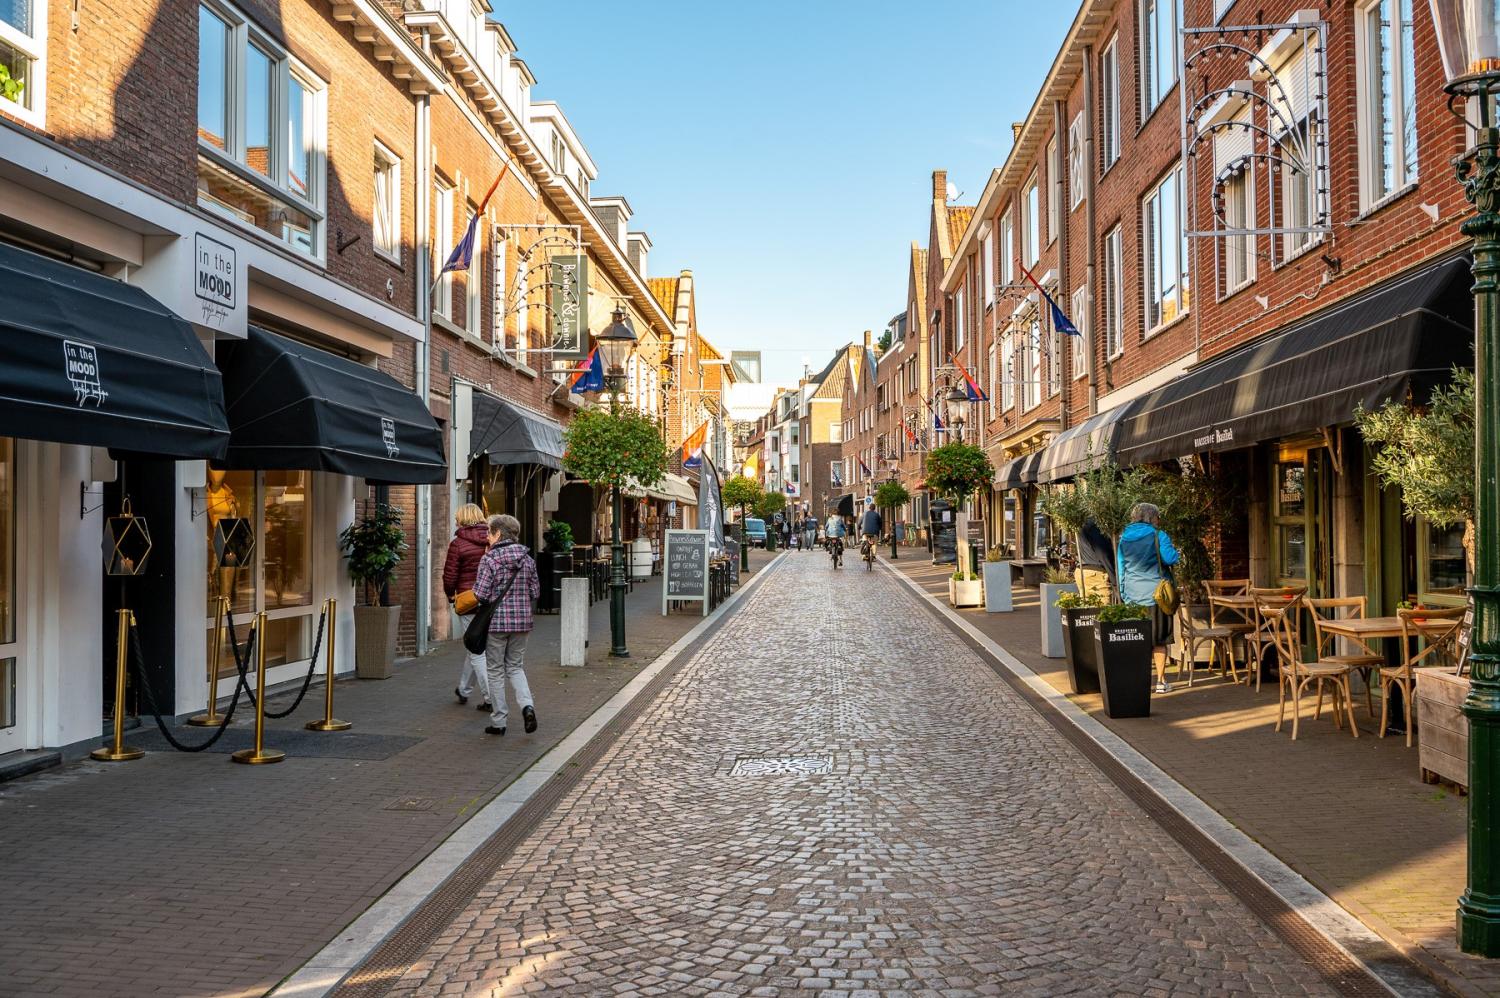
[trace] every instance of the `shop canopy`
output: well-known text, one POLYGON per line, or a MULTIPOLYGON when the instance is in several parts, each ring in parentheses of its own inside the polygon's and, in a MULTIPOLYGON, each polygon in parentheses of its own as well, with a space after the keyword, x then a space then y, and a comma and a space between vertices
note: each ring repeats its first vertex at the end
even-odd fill
POLYGON ((483 391, 475 390, 473 396, 470 448, 471 457, 486 455, 493 465, 534 464, 556 470, 561 470, 564 451, 562 428, 558 422, 536 412, 483 391))
POLYGON ((219 357, 231 435, 225 466, 234 469, 306 469, 361 477, 373 483, 436 484, 447 480, 441 432, 422 399, 384 373, 354 361, 252 326, 246 340, 220 344, 219 357))
POLYGON ((83 445, 183 459, 219 458, 229 441, 221 376, 191 327, 141 289, 59 261, 0 243, 0 414, 0 435, 83 445))
POLYGON ((636 479, 629 479, 623 489, 626 494, 639 498, 651 498, 663 501, 672 501, 693 506, 698 505, 697 492, 694 486, 685 478, 668 472, 655 486, 644 487, 636 479))
POLYGON ((1016 489, 1038 482, 1038 470, 1044 451, 1038 450, 1013 459, 1001 466, 994 479, 994 489, 1001 491, 1016 489))
POLYGON ((1424 399, 1434 385, 1448 381, 1451 367, 1472 365, 1472 281, 1468 258, 1456 258, 1431 266, 1309 318, 1276 335, 1210 361, 1142 397, 1122 421, 1117 447, 1121 464, 1146 464, 1204 451, 1228 450, 1349 422, 1359 407, 1370 409, 1408 394, 1424 399))
POLYGON ((854 514, 855 502, 853 493, 849 493, 838 497, 834 500, 831 507, 837 515, 852 517, 854 514))
POLYGON ((1114 458, 1116 442, 1122 420, 1133 408, 1133 401, 1102 412, 1059 434, 1042 453, 1043 457, 1037 471, 1037 481, 1046 484, 1067 480, 1087 470, 1094 465, 1114 458))

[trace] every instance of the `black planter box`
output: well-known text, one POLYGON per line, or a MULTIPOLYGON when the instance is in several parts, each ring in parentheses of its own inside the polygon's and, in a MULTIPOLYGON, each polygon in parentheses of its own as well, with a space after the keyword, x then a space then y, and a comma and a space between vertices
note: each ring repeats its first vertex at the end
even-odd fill
POLYGON ((1071 692, 1075 694, 1100 692, 1098 662, 1094 634, 1098 608, 1094 607, 1061 608, 1063 642, 1071 692))
POLYGON ((1148 619, 1096 624, 1094 639, 1099 670, 1100 688, 1106 715, 1112 718, 1149 717, 1150 713, 1152 670, 1152 622, 1148 619))

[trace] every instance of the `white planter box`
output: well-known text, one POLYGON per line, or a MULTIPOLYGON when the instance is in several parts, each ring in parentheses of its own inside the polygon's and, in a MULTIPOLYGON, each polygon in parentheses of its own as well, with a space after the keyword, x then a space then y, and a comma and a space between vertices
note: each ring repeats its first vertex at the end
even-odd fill
POLYGON ((1013 611, 1011 577, 1011 563, 1007 561, 986 561, 982 563, 985 598, 985 608, 988 613, 1013 611))
POLYGON ((956 580, 949 578, 949 603, 955 607, 964 607, 979 606, 983 601, 983 583, 978 580, 956 580))
POLYGON ((1070 583, 1060 584, 1043 582, 1040 587, 1041 605, 1041 649, 1044 656, 1050 658, 1061 658, 1065 656, 1062 632, 1061 610, 1055 605, 1060 594, 1077 592, 1077 587, 1070 583))

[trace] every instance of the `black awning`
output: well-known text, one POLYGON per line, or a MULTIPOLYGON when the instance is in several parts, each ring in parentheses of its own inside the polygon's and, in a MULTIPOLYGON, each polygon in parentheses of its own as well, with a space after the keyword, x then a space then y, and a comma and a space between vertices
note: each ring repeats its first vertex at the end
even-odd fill
POLYGON ((833 511, 838 515, 852 517, 854 514, 854 493, 847 493, 836 498, 832 507, 833 511))
POLYGON ((222 457, 229 439, 220 374, 191 327, 139 288, 16 247, 0 244, 0 435, 68 443, 185 459, 222 457))
POLYGON ((225 465, 237 469, 308 469, 357 476, 376 483, 435 484, 447 479, 441 431, 419 396, 376 369, 252 326, 246 341, 221 344, 219 351, 231 436, 225 465))
POLYGON ((1059 434, 1044 451, 1036 476, 1039 482, 1048 484, 1069 479, 1087 470, 1095 464, 1113 459, 1116 454, 1116 443, 1122 419, 1132 410, 1134 402, 1127 403, 1097 414, 1059 434))
POLYGON ((993 484, 994 489, 1001 491, 1022 488, 1027 485, 1034 484, 1038 479, 1038 470, 1045 450, 1038 450, 1013 459, 1005 463, 996 474, 993 484))
POLYGON ((1358 407, 1373 408, 1410 391, 1419 398, 1449 378, 1451 367, 1472 365, 1472 306, 1470 265, 1466 256, 1432 265, 1306 319, 1288 329, 1206 363, 1142 397, 1122 421, 1117 447, 1121 464, 1151 463, 1206 450, 1226 450, 1349 422, 1358 407))
POLYGON ((561 469, 564 449, 561 424, 541 414, 477 389, 473 393, 470 447, 471 459, 483 454, 488 456, 490 463, 498 465, 533 464, 557 470, 561 469))

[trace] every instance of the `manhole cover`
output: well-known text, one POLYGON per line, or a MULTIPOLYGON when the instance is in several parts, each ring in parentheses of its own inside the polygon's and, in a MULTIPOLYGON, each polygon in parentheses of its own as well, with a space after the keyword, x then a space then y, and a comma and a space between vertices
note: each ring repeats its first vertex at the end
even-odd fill
POLYGON ((823 775, 831 773, 833 768, 832 758, 827 756, 785 756, 781 757, 757 757, 741 758, 736 761, 731 771, 732 776, 805 775, 823 775))
POLYGON ((408 797, 398 799, 384 807, 383 810, 398 811, 406 811, 419 812, 432 810, 435 804, 435 799, 425 798, 408 797))

